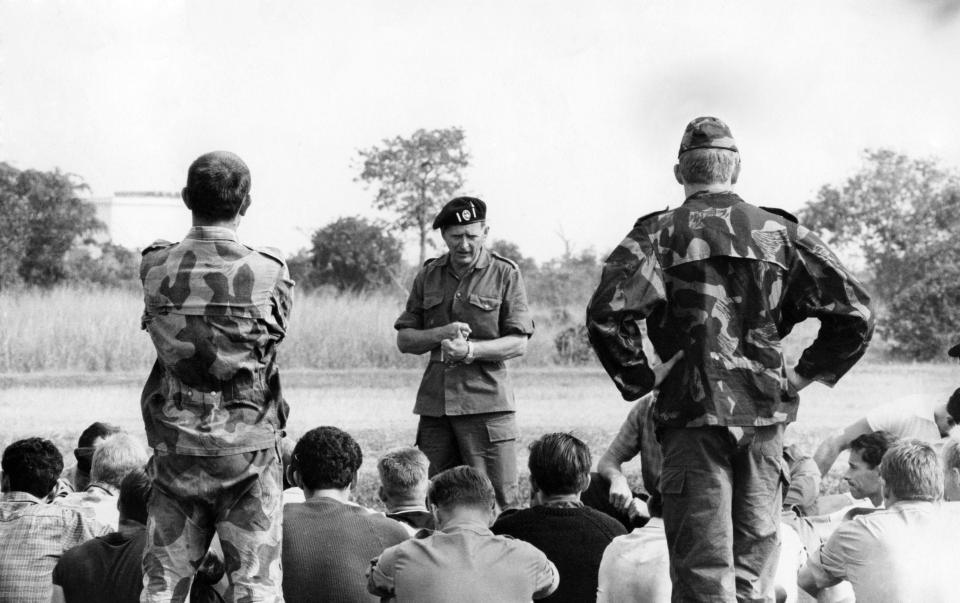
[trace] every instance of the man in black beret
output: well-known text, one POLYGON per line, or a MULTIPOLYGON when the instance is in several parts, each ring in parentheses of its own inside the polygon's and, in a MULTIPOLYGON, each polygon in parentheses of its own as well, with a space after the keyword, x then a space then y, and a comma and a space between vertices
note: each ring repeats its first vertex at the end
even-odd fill
POLYGON ((514 397, 503 361, 523 355, 534 329, 521 276, 517 264, 486 249, 486 203, 473 197, 457 197, 446 204, 437 215, 432 228, 439 229, 449 252, 426 262, 415 279, 405 310, 396 322, 398 348, 404 353, 431 355, 418 392, 414 412, 420 416, 416 444, 430 460, 430 476, 459 465, 469 465, 487 474, 494 486, 500 508, 517 506, 518 478, 515 446, 517 435, 514 397))

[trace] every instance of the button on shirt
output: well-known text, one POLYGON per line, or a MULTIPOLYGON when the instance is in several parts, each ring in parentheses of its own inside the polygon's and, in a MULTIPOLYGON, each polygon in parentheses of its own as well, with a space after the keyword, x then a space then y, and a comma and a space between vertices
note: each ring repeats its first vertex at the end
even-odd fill
POLYGON ((47 504, 31 494, 24 492, 8 492, 0 497, 0 601, 15 601, 19 603, 49 602, 52 594, 52 572, 57 562, 64 552, 86 541, 109 532, 109 528, 77 509, 61 505, 47 504))
MULTIPOLYGON (((452 322, 466 322, 471 328, 470 339, 478 341, 489 340, 509 335, 532 335, 534 328, 521 275, 515 264, 482 248, 475 264, 462 275, 457 274, 450 262, 448 253, 427 263, 416 276, 405 310, 394 325, 397 330, 408 328, 423 330, 443 326, 452 322)), ((513 394, 504 362, 475 360, 472 364, 456 363, 444 364, 438 347, 432 353, 418 392, 414 413, 427 416, 462 415, 515 410, 513 394)))
POLYGON ((273 251, 252 249, 240 243, 234 231, 220 227, 193 227, 181 244, 158 242, 144 251, 140 272, 145 303, 142 325, 152 338, 158 358, 145 386, 141 402, 149 444, 159 451, 188 455, 215 456, 240 453, 272 447, 285 424, 288 408, 281 392, 276 351, 285 335, 292 303, 292 286, 284 260, 273 251))
POLYGON ((374 560, 368 574, 368 589, 373 594, 385 598, 394 597, 397 602, 437 603, 453 601, 470 602, 524 602, 545 597, 554 592, 559 584, 559 576, 555 566, 542 552, 529 543, 504 536, 495 536, 486 525, 463 521, 449 523, 443 530, 390 547, 374 560))

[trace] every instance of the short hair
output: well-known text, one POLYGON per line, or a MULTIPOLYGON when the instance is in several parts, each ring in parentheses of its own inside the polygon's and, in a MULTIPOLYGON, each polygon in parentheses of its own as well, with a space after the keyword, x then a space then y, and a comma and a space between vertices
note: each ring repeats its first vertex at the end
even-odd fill
POLYGON ((946 469, 960 469, 960 440, 950 437, 947 440, 943 447, 941 454, 943 463, 946 469))
POLYGON ((55 486, 63 469, 63 458, 56 446, 49 440, 37 437, 15 441, 5 449, 0 464, 4 475, 8 477, 11 489, 29 493, 39 498, 47 496, 55 486))
POLYGON ((534 441, 529 448, 528 469, 538 488, 548 495, 561 494, 575 494, 581 492, 589 485, 592 460, 589 448, 583 441, 568 433, 549 433, 534 441))
POLYGON ((483 473, 469 466, 459 466, 444 471, 434 476, 429 487, 428 498, 433 505, 442 508, 451 508, 459 506, 477 507, 486 509, 492 508, 495 503, 495 494, 493 486, 488 477, 483 473))
POLYGON ((362 452, 360 447, 351 435, 333 426, 320 426, 309 431, 301 437, 294 448, 292 459, 292 468, 300 473, 305 487, 312 490, 332 488, 341 489, 348 487, 353 481, 358 470, 362 463, 362 452))
POLYGON ((77 461, 79 469, 85 473, 89 473, 91 469, 92 457, 95 451, 94 444, 97 439, 104 439, 116 433, 120 433, 122 429, 115 425, 103 422, 94 422, 83 431, 79 437, 77 447, 74 451, 74 455, 77 461))
POLYGON ((389 496, 399 497, 408 495, 417 488, 425 484, 428 478, 429 466, 429 460, 423 452, 413 447, 400 447, 388 451, 381 456, 377 464, 377 469, 384 492, 389 496))
POLYGON ((97 448, 93 456, 90 476, 92 482, 102 482, 118 488, 126 475, 136 468, 142 468, 146 463, 148 459, 144 445, 129 434, 119 433, 107 438, 102 445, 97 448))
POLYGON ((960 388, 958 388, 952 394, 947 403, 946 410, 955 423, 960 424, 960 388))
POLYGON ((127 473, 120 483, 118 506, 121 514, 126 518, 146 525, 148 513, 147 508, 149 499, 152 493, 152 482, 143 468, 136 468, 127 473))
POLYGON ((738 152, 728 150, 711 148, 704 148, 691 150, 682 154, 679 158, 679 170, 685 182, 691 184, 712 184, 733 181, 737 174, 736 170, 740 163, 740 157, 738 152))
POLYGON ((199 156, 189 167, 186 187, 191 211, 199 217, 216 220, 228 220, 237 216, 250 191, 251 178, 249 169, 240 157, 227 151, 215 151, 199 156))
POLYGON ((885 494, 892 494, 899 500, 935 501, 943 497, 943 473, 937 453, 932 446, 919 440, 907 439, 894 444, 885 454, 880 465, 880 475, 883 480, 885 494))
POLYGON ((869 465, 871 469, 875 468, 880 465, 881 460, 888 449, 897 442, 897 438, 888 432, 880 430, 858 436, 850 443, 849 450, 859 452, 862 460, 869 465))

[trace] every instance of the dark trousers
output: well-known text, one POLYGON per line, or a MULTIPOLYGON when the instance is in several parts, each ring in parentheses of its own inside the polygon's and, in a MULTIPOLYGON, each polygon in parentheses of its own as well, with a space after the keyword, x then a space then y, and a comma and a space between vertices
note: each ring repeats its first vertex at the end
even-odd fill
POLYGON ((779 556, 779 525, 781 505, 781 469, 783 425, 757 427, 754 434, 738 442, 727 428, 710 426, 697 428, 662 428, 659 433, 664 456, 660 485, 663 502, 663 518, 670 557, 673 601, 721 602, 774 600, 774 578, 779 556))
POLYGON ((444 470, 461 465, 468 465, 486 474, 493 484, 498 504, 502 510, 518 506, 518 478, 516 452, 516 443, 518 432, 514 412, 497 412, 478 414, 434 417, 420 416, 416 445, 426 455, 430 462, 429 475, 432 476, 444 470))

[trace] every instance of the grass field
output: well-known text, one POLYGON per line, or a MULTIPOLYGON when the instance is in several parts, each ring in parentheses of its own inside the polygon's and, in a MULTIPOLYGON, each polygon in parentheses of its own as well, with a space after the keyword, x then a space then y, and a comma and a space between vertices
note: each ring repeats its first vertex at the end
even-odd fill
MULTIPOLYGON (((284 372, 284 388, 292 409, 287 431, 295 438, 318 425, 334 425, 349 431, 359 441, 365 456, 357 497, 362 503, 377 507, 375 461, 385 449, 414 442, 416 419, 411 412, 421 369, 372 369, 366 370, 320 371, 291 370, 284 372)), ((138 400, 144 373, 98 373, 48 374, 0 375, 0 448, 21 437, 40 435, 53 439, 70 461, 79 431, 95 420, 114 422, 134 433, 143 433, 138 400)), ((513 372, 521 432, 521 473, 525 476, 526 446, 541 433, 569 430, 589 444, 596 460, 611 440, 629 409, 601 369, 516 368, 513 372)), ((803 392, 799 420, 787 429, 787 440, 811 452, 824 435, 864 415, 870 409, 908 395, 922 394, 933 400, 945 400, 957 385, 957 367, 948 365, 904 364, 866 364, 857 365, 833 390, 815 383, 803 392)), ((839 461, 824 486, 826 491, 836 491, 842 466, 839 461)), ((627 466, 628 476, 639 480, 639 464, 635 461, 627 466)))

